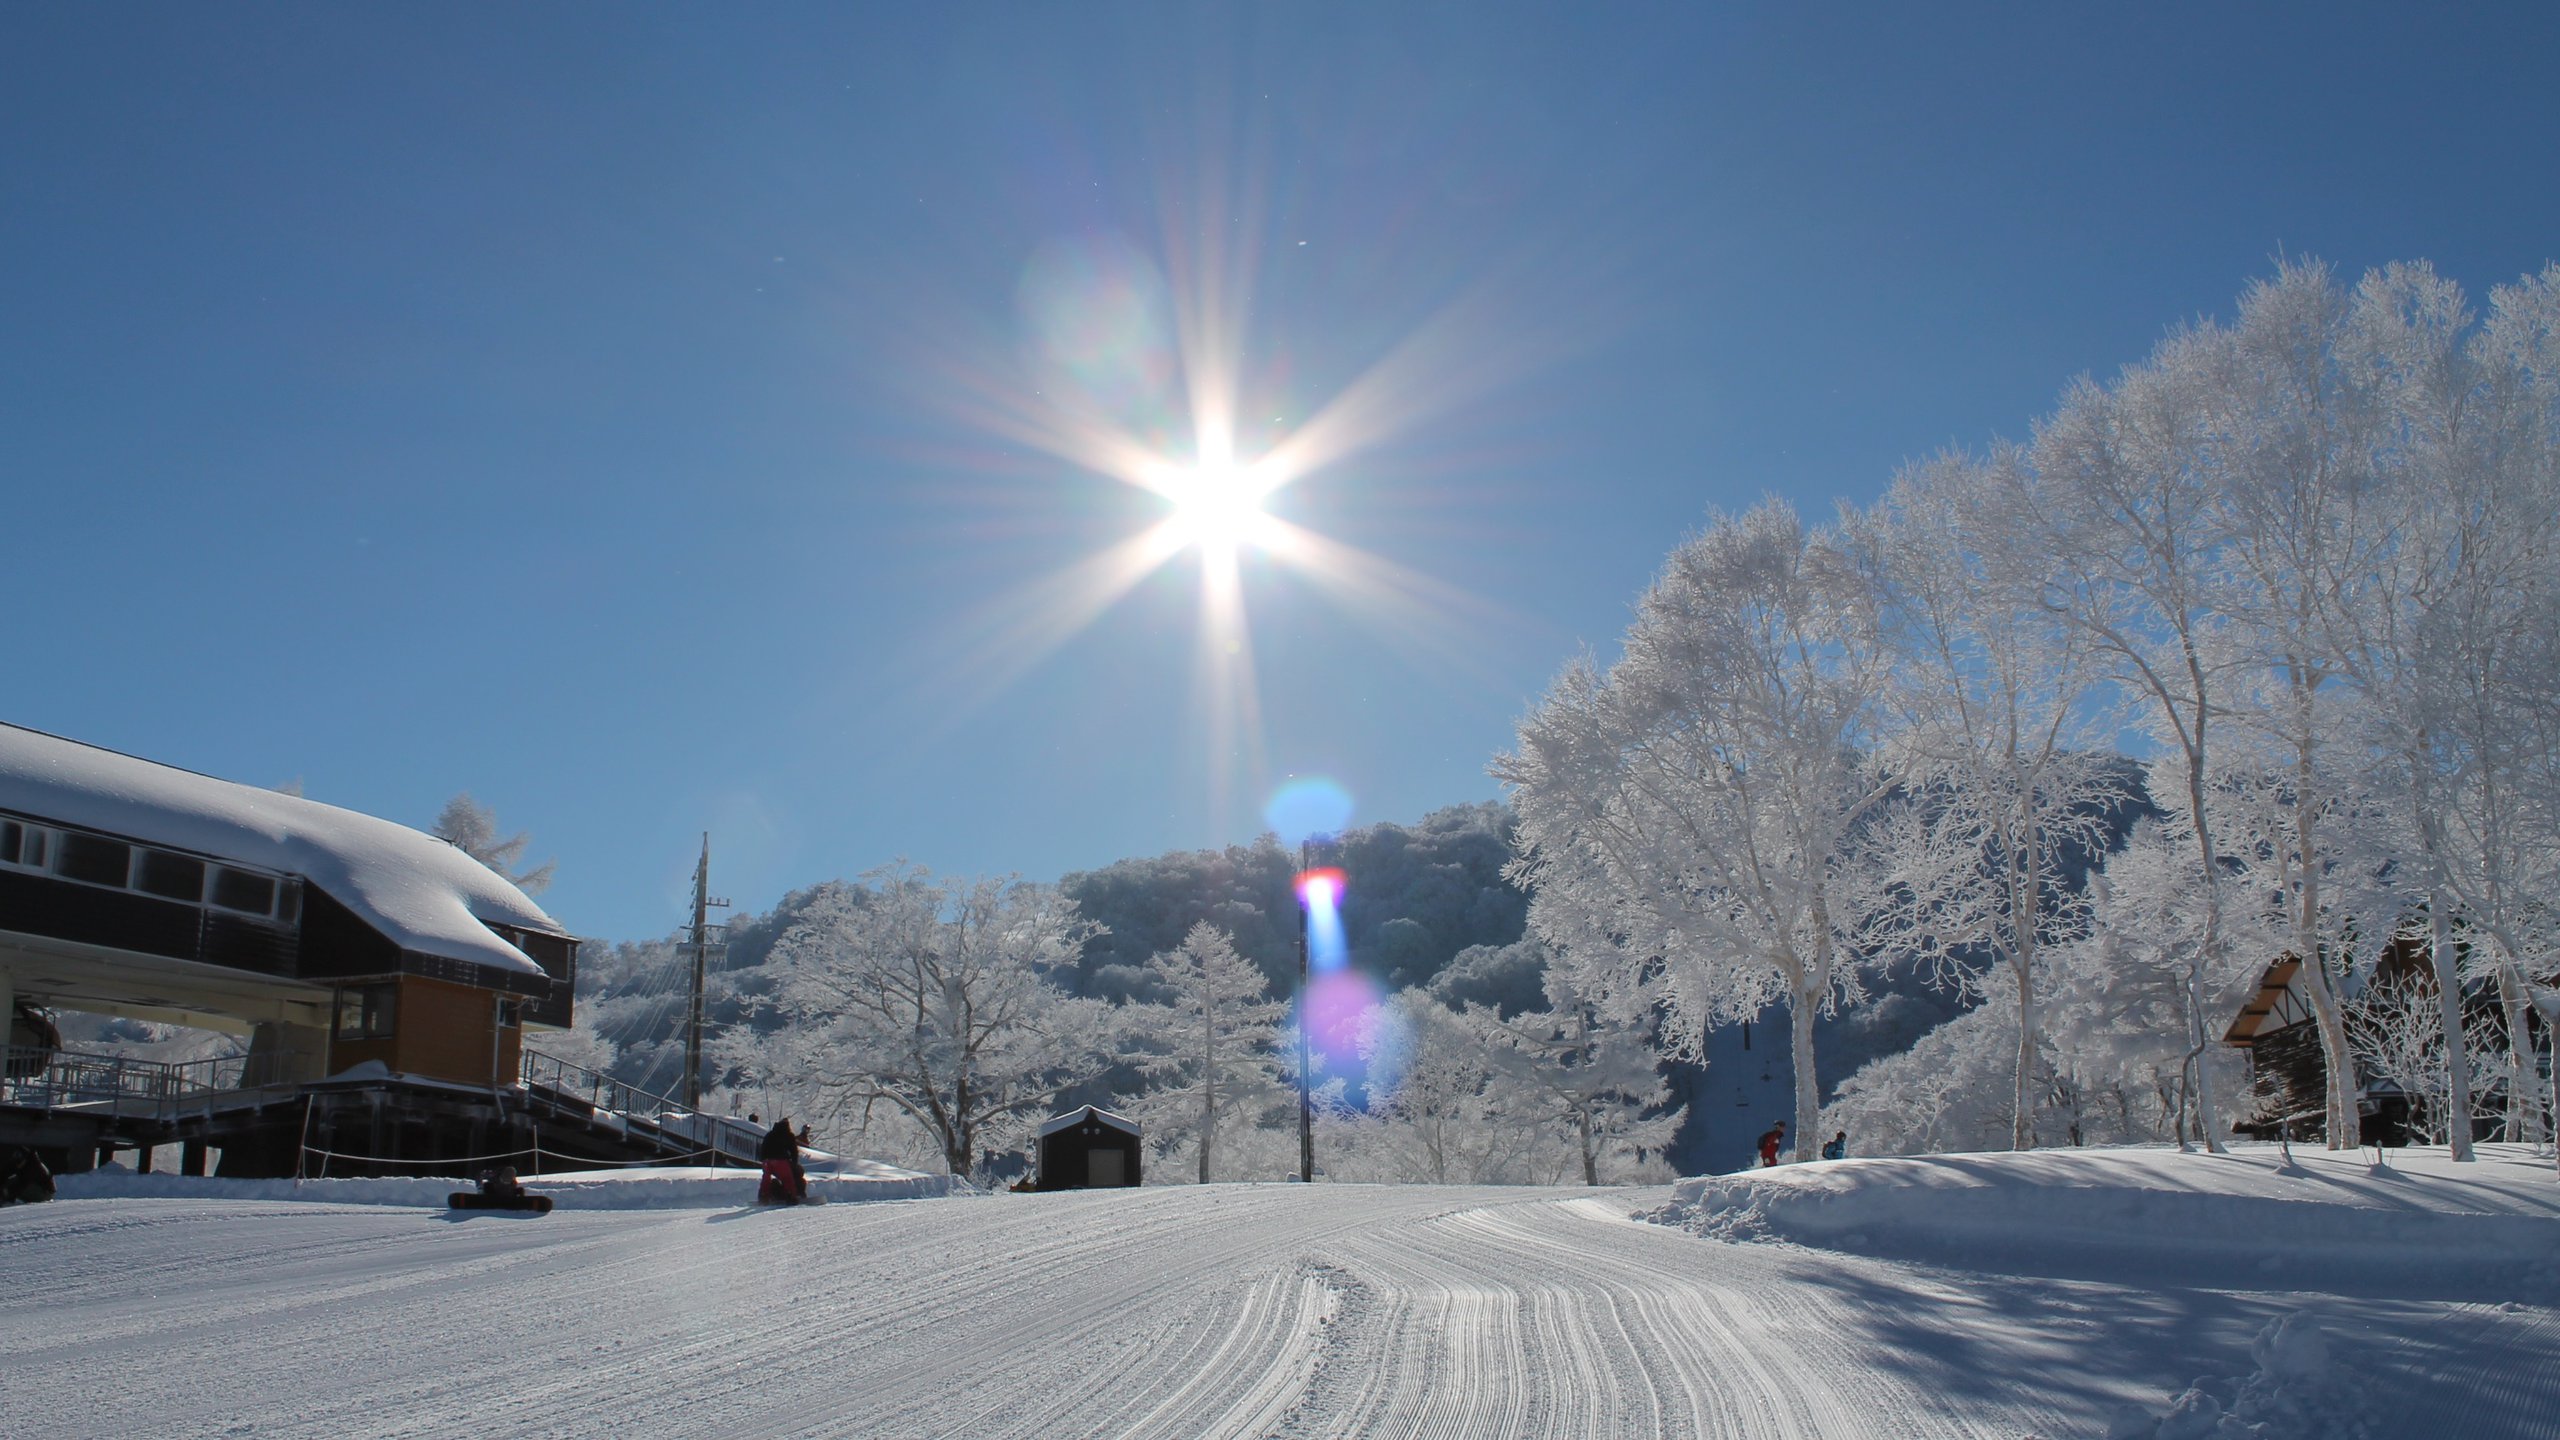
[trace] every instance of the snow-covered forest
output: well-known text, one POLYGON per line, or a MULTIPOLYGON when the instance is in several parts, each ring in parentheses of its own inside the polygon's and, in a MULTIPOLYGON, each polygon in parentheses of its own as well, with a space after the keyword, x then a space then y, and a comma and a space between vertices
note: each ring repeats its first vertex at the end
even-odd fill
MULTIPOLYGON (((2025 437, 1909 465, 1875 504, 1815 520, 1777 501, 1711 521, 1672 552, 1615 651, 1572 660, 1491 765, 1509 800, 1354 830, 1316 847, 1344 875, 1343 944, 1370 988, 1347 1012, 1310 1009, 1318 1167, 1335 1178, 1493 1182, 1625 1180, 1741 1163, 1679 1140, 1740 1037, 1784 1025, 1783 1077, 1764 1044, 1747 1059, 1777 1089, 1738 1100, 1752 1127, 1785 1117, 1798 1159, 1841 1130, 1860 1154, 2169 1140, 2215 1146, 2259 1106, 2221 1034, 2272 960, 2295 955, 2332 1080, 2317 1122, 2335 1145, 2354 1140, 2358 1067, 2407 1091, 2420 1132, 2466 1153, 2475 1129, 2547 1139, 2553 1098, 2543 1008, 2560 953, 2560 477, 2560 267, 2471 301, 2421 263, 2345 278, 2305 261, 2248 288, 2229 321, 2186 325, 2113 378, 2076 380, 2025 437)), ((895 868, 817 886, 732 926, 714 985, 716 1094, 739 1109, 809 1115, 844 1147, 997 1179, 1015 1173, 1037 1120, 1065 1103, 1100 1102, 1146 1120, 1157 1180, 1268 1177, 1296 1168, 1297 852, 1268 837, 1252 846, 1128 861, 1045 886, 895 868)), ((672 941, 590 948, 575 1050, 639 1084, 675 1089, 681 965, 672 941)))

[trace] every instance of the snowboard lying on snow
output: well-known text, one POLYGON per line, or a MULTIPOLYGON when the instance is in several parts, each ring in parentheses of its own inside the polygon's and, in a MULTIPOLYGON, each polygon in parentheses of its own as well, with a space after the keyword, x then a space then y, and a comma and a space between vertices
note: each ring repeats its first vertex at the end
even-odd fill
POLYGON ((448 1207, 455 1210, 483 1210, 528 1211, 538 1214, 548 1214, 553 1206, 552 1196, 529 1194, 514 1197, 500 1197, 471 1192, 454 1192, 448 1195, 448 1207))

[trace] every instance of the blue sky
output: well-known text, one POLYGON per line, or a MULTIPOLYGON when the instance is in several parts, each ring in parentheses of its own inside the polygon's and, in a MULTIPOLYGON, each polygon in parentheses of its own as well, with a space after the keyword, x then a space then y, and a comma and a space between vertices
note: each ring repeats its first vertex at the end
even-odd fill
POLYGON ((1370 821, 1494 795, 1483 765, 1577 645, 1608 646, 1659 559, 1716 506, 1872 499, 1902 460, 2026 428, 2072 375, 2133 361, 2180 318, 2217 313, 2281 251, 2363 267, 2423 256, 2477 294, 2560 256, 2560 11, 2552 7, 1962 6, 1522 8, 998 6, 957 18, 887 7, 12 7, 0 16, 1 718, 420 824, 467 788, 560 865, 545 905, 579 933, 635 939, 676 923, 698 833, 714 831, 718 887, 747 906, 904 855, 943 870, 1052 876, 1130 855, 1250 839, 1269 789, 1295 774, 1335 779, 1370 821), (1166 359, 1107 323, 1191 298, 1203 273, 1253 285, 1234 343, 1240 456, 1286 437, 1346 390, 1366 398, 1359 441, 1273 496, 1272 511, 1419 581, 1355 603, 1269 557, 1242 559, 1259 730, 1222 729, 1196 648, 1200 565, 1185 553, 1082 626, 1007 668, 981 643, 1051 618, 1035 581, 1149 526, 1162 502, 1000 425, 1090 381, 1139 439, 1188 454, 1184 411, 1116 384, 1166 359), (1067 344, 1111 373, 1062 372, 1041 340, 1063 305, 1067 344))

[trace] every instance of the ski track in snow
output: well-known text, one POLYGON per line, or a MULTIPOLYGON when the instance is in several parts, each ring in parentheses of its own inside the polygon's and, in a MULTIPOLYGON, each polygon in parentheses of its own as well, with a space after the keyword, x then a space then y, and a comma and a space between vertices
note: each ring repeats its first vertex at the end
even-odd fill
MULTIPOLYGON (((559 1211, 545 1218, 251 1201, 91 1200, 0 1212, 0 1251, 14 1282, 0 1298, 0 1390, 12 1432, 64 1437, 564 1435, 1323 1437, 1991 1437, 2096 1435, 2112 1405, 2160 1399, 2200 1374, 2227 1373, 2255 1327, 2307 1297, 1995 1277, 1773 1246, 1718 1243, 1626 1219, 1662 1193, 1224 1185, 845 1205, 794 1211, 559 1211)), ((2560 1327, 2548 1306, 2309 1300, 2368 1369, 2399 1373, 2373 1435, 2531 1436, 2560 1400, 2560 1327)))

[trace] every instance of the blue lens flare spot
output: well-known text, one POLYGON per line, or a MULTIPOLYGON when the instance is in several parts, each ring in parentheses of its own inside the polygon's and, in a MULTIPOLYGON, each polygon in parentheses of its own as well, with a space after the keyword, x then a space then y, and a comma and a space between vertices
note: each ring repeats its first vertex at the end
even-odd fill
POLYGON ((1348 964, 1349 957, 1340 906, 1348 879, 1342 870, 1326 868, 1306 871, 1297 877, 1295 887, 1305 912, 1306 938, 1311 971, 1321 974, 1339 970, 1348 964))
POLYGON ((1340 834, 1352 814, 1353 802, 1348 792, 1336 782, 1318 775, 1293 779, 1281 786, 1266 806, 1264 813, 1265 822, 1284 844, 1298 844, 1314 837, 1340 834))

